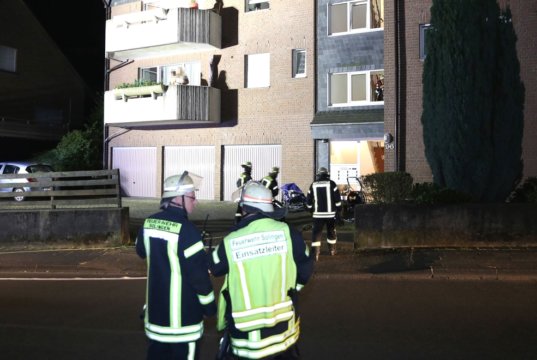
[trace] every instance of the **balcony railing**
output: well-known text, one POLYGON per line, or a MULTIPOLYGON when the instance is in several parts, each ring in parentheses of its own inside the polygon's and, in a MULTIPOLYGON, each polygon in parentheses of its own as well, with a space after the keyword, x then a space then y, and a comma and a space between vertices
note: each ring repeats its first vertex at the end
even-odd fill
POLYGON ((139 95, 131 92, 124 96, 115 90, 107 91, 105 95, 105 103, 104 120, 105 124, 123 126, 173 125, 178 124, 193 124, 216 123, 220 122, 221 97, 219 89, 205 86, 174 85, 168 87, 164 93, 155 92, 145 93, 141 90, 139 95))
POLYGON ((165 9, 157 9, 131 13, 115 16, 106 22, 106 41, 105 50, 107 57, 120 60, 145 58, 156 56, 165 56, 196 51, 221 48, 221 16, 213 11, 183 8, 165 9))

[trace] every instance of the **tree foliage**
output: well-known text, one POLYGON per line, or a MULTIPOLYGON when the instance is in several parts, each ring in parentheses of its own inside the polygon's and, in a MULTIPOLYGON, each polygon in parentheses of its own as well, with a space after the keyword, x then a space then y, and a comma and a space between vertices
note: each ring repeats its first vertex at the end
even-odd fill
POLYGON ((62 137, 56 148, 38 156, 37 160, 51 164, 56 171, 95 170, 102 169, 103 116, 103 104, 101 99, 94 106, 93 110, 89 116, 85 125, 82 129, 72 130, 62 137))
POLYGON ((495 0, 433 0, 431 11, 431 29, 427 34, 426 52, 423 75, 423 109, 422 118, 425 154, 433 174, 433 181, 438 185, 469 194, 478 201, 504 201, 519 182, 522 172, 522 145, 524 88, 520 78, 520 67, 516 52, 516 36, 512 25, 510 9, 501 11, 495 0))

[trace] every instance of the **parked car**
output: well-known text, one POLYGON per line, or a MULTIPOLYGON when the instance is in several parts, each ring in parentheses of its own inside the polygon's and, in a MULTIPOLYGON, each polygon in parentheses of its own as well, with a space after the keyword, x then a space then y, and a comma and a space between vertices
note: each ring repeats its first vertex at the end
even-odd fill
MULTIPOLYGON (((41 172, 53 172, 54 170, 50 165, 30 162, 0 162, 0 175, 15 174, 33 174, 41 172)), ((18 192, 22 193, 32 191, 47 191, 52 189, 52 187, 33 187, 16 185, 16 187, 0 187, 0 192, 18 192)), ((0 178, 0 184, 21 183, 28 183, 35 182, 36 179, 29 177, 25 178, 20 178, 8 179, 0 178)), ((24 201, 24 195, 14 197, 14 201, 24 201)))

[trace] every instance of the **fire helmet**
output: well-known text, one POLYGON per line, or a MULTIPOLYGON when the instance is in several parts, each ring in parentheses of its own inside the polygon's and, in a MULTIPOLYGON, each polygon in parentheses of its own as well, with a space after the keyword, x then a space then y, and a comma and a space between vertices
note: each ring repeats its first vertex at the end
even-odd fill
POLYGON ((185 195, 186 193, 193 192, 199 190, 199 186, 201 185, 202 177, 193 173, 185 171, 180 175, 174 175, 169 177, 165 179, 164 183, 164 187, 163 191, 162 198, 172 198, 178 196, 185 195))

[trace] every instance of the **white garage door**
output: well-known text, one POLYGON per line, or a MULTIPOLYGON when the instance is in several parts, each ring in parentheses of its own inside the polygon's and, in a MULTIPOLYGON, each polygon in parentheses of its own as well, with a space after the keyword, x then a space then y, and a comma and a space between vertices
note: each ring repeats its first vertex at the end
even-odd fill
POLYGON ((156 168, 157 160, 157 152, 155 147, 114 147, 112 150, 112 167, 120 170, 120 179, 122 192, 124 196, 135 197, 160 197, 156 188, 157 172, 156 168))
POLYGON ((230 145, 224 147, 224 164, 223 168, 224 174, 223 184, 224 188, 224 200, 231 200, 231 195, 236 189, 236 183, 242 171, 241 164, 245 161, 252 161, 252 176, 253 180, 260 180, 267 174, 274 165, 280 167, 280 173, 277 180, 279 185, 281 185, 282 168, 281 167, 281 145, 230 145))
POLYGON ((200 189, 196 196, 200 199, 214 200, 215 162, 215 150, 214 146, 167 146, 164 150, 164 179, 172 175, 179 174, 186 170, 203 177, 203 181, 200 189))

